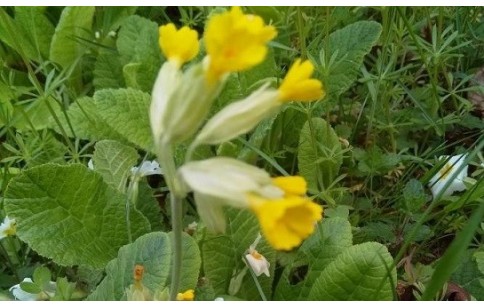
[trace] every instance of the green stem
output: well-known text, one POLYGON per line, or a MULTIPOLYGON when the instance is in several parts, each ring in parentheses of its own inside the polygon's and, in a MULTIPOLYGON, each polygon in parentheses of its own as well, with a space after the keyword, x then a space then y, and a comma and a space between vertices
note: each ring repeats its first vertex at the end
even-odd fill
POLYGON ((173 193, 171 193, 170 196, 172 216, 173 245, 173 255, 174 259, 173 263, 171 284, 170 293, 170 300, 176 300, 180 283, 182 262, 182 208, 182 199, 178 197, 173 193))
POLYGON ((170 198, 172 218, 173 246, 173 260, 172 275, 170 291, 170 300, 176 300, 181 277, 182 255, 182 199, 185 197, 177 182, 176 167, 170 143, 161 141, 158 146, 158 154, 159 162, 161 163, 165 173, 165 178, 170 191, 170 198))

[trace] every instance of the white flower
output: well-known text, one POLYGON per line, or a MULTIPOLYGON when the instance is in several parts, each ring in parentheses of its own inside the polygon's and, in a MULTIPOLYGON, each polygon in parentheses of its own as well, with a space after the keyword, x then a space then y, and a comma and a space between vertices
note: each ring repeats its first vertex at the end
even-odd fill
POLYGON ((447 160, 445 164, 432 178, 429 182, 429 185, 432 192, 434 198, 442 191, 449 181, 452 181, 447 188, 442 194, 442 197, 453 195, 452 194, 457 191, 462 191, 466 189, 463 180, 467 176, 468 168, 467 164, 458 174, 457 172, 463 164, 466 158, 467 154, 460 154, 462 155, 451 156, 449 159, 449 156, 442 156, 438 159, 443 160, 447 160))
POLYGON ((94 170, 94 166, 93 161, 91 158, 88 162, 88 167, 90 170, 94 170))
MULTIPOLYGON (((15 285, 10 288, 9 290, 17 300, 24 301, 33 301, 46 299, 55 295, 56 287, 56 283, 51 281, 50 281, 46 289, 39 293, 35 294, 29 293, 21 289, 20 284, 15 285)), ((31 278, 24 278, 23 282, 28 282, 32 283, 33 282, 31 278)))
POLYGON ((150 175, 159 174, 159 175, 163 174, 163 173, 158 163, 154 160, 152 161, 145 161, 138 167, 132 167, 131 172, 133 176, 137 176, 141 177, 150 175))
POLYGON ((8 236, 15 235, 16 233, 16 220, 14 219, 10 219, 7 215, 4 219, 3 223, 0 226, 0 239, 4 238, 8 236))
POLYGON ((245 260, 250 264, 248 264, 252 269, 256 275, 257 276, 264 274, 268 277, 270 277, 270 273, 269 270, 270 264, 262 254, 258 253, 259 252, 255 249, 261 238, 260 232, 252 245, 251 244, 245 256, 245 260))
POLYGON ((213 300, 215 301, 224 301, 224 298, 220 297, 218 297, 213 300))

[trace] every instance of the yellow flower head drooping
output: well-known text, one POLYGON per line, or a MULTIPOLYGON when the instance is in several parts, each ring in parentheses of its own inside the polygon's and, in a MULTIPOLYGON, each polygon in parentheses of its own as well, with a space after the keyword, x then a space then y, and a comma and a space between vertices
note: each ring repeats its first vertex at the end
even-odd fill
POLYGON ((272 199, 266 199, 259 196, 251 195, 248 197, 251 208, 258 218, 263 233, 268 241, 274 248, 282 250, 289 250, 297 246, 306 238, 314 232, 316 222, 322 218, 323 208, 303 195, 306 193, 306 182, 302 177, 296 176, 280 178, 273 179, 273 183, 285 192, 284 198, 272 199))
POLYGON ((194 294, 194 290, 192 289, 190 289, 182 293, 178 293, 177 296, 177 301, 193 301, 195 296, 194 294))
POLYGON ((207 72, 207 77, 210 82, 215 82, 224 74, 228 72, 235 72, 248 69, 262 62, 267 53, 267 48, 266 43, 276 36, 277 32, 273 26, 265 25, 263 19, 258 16, 243 14, 242 10, 238 7, 233 7, 230 11, 214 16, 208 21, 204 37, 207 53, 209 57, 209 66, 207 72))
POLYGON ((159 28, 159 44, 163 53, 169 61, 175 61, 180 66, 194 58, 198 54, 199 50, 198 33, 186 26, 182 27, 181 29, 177 30, 174 24, 170 23, 171 24, 164 25, 159 28))
POLYGON ((296 101, 304 101, 306 102, 320 99, 324 97, 325 93, 322 87, 322 83, 316 79, 310 78, 314 70, 313 64, 307 60, 301 63, 301 59, 297 59, 291 67, 279 88, 279 98, 281 102, 296 101))

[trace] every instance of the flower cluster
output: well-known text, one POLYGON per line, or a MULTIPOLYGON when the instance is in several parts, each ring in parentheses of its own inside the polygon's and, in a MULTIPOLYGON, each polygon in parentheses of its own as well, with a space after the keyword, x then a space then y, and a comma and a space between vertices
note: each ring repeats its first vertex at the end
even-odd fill
MULTIPOLYGON (((247 70, 262 62, 269 51, 267 43, 278 34, 272 25, 266 25, 261 17, 243 13, 242 8, 234 7, 228 11, 213 16, 208 20, 203 37, 206 55, 202 61, 192 64, 184 71, 183 65, 195 58, 200 49, 197 32, 186 27, 178 29, 172 24, 160 26, 160 48, 167 60, 161 67, 153 89, 150 111, 151 126, 156 148, 170 189, 175 195, 182 196, 193 191, 200 217, 211 232, 224 232, 226 225, 223 206, 227 205, 251 210, 259 220, 262 232, 270 244, 277 249, 288 250, 297 246, 314 231, 315 223, 322 218, 322 207, 306 197, 306 183, 302 177, 271 178, 267 172, 234 159, 218 157, 190 163, 191 154, 197 146, 204 144, 218 144, 228 141, 252 130, 261 120, 278 111, 282 104, 294 101, 307 102, 322 99, 325 94, 320 81, 311 77, 315 68, 310 61, 296 60, 276 90, 267 82, 247 97, 228 105, 206 122, 208 111, 222 89, 229 73, 247 70), (171 146, 193 137, 187 153, 187 162, 176 171, 174 164, 168 161, 171 146)), ((261 257, 253 248, 248 257, 249 262, 261 261, 261 257)), ((256 271, 268 273, 264 268, 256 271)))

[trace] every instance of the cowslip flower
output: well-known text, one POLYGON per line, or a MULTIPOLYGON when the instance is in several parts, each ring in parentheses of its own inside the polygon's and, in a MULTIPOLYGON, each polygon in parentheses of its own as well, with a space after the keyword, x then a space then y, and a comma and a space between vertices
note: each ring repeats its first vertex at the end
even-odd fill
POLYGON ((193 288, 188 290, 182 293, 178 293, 176 299, 178 301, 193 301, 195 296, 193 288))
POLYGON ((256 250, 256 247, 261 238, 262 237, 259 233, 256 239, 253 244, 251 244, 245 256, 244 262, 246 260, 256 275, 257 276, 264 274, 268 277, 270 277, 270 273, 269 270, 270 264, 265 257, 256 250))
POLYGON ((181 29, 177 30, 174 24, 170 23, 171 24, 164 25, 159 28, 159 42, 160 48, 168 60, 175 63, 175 65, 180 66, 194 58, 198 54, 199 50, 198 33, 186 26, 182 27, 181 29))
POLYGON ((262 62, 268 51, 266 43, 272 39, 277 35, 277 31, 273 26, 265 25, 263 19, 258 16, 243 13, 240 7, 232 7, 230 11, 216 15, 209 19, 205 30, 204 39, 208 57, 207 79, 212 83, 220 79, 225 73, 246 70, 262 62))
POLYGON ((467 155, 462 153, 461 155, 451 156, 441 156, 438 160, 446 160, 445 165, 433 176, 429 182, 429 186, 431 190, 434 199, 435 198, 442 192, 443 197, 452 195, 455 191, 462 191, 466 189, 463 180, 467 176, 468 168, 467 164, 458 174, 458 170, 463 165, 467 155), (451 181, 449 185, 444 192, 443 190, 449 181, 451 181))
POLYGON ((311 77, 314 68, 311 62, 307 60, 303 62, 298 58, 289 70, 281 85, 278 90, 270 88, 268 83, 264 85, 247 97, 239 101, 233 103, 224 108, 209 120, 195 139, 194 144, 217 144, 228 141, 251 130, 263 119, 277 111, 282 104, 292 101, 300 101, 307 102, 320 99, 325 95, 320 81, 311 77))
POLYGON ((210 86, 206 81, 203 63, 194 64, 185 72, 181 71, 181 65, 192 59, 198 53, 199 47, 197 32, 186 27, 177 30, 173 24, 160 27, 160 46, 162 51, 168 59, 162 66, 156 79, 152 93, 152 100, 150 108, 150 121, 156 146, 164 146, 175 141, 180 142, 190 137, 198 128, 205 118, 213 101, 221 89, 221 84, 217 83, 210 86))
MULTIPOLYGON (((50 281, 45 287, 45 289, 40 292, 35 294, 24 291, 19 284, 13 286, 8 290, 12 293, 16 300, 25 301, 30 301, 45 300, 55 295, 56 289, 56 282, 50 281)), ((27 282, 31 283, 33 282, 31 278, 24 278, 22 282, 27 282)))
POLYGON ((322 218, 322 207, 315 203, 305 196, 307 189, 306 181, 300 176, 292 176, 271 178, 268 173, 261 169, 231 158, 217 157, 205 160, 187 163, 179 169, 181 177, 189 188, 194 191, 195 198, 200 216, 202 220, 211 219, 221 220, 223 222, 206 222, 207 226, 226 223, 221 209, 222 205, 228 205, 240 208, 247 208, 253 211, 258 218, 262 232, 268 241, 275 249, 288 250, 297 246, 314 231, 316 222, 322 218), (213 211, 213 207, 221 210, 218 216, 204 214, 204 211, 213 211))
POLYGON ((14 219, 10 219, 7 215, 4 219, 4 220, 0 226, 0 239, 2 239, 6 237, 11 236, 16 234, 16 220, 14 219))

